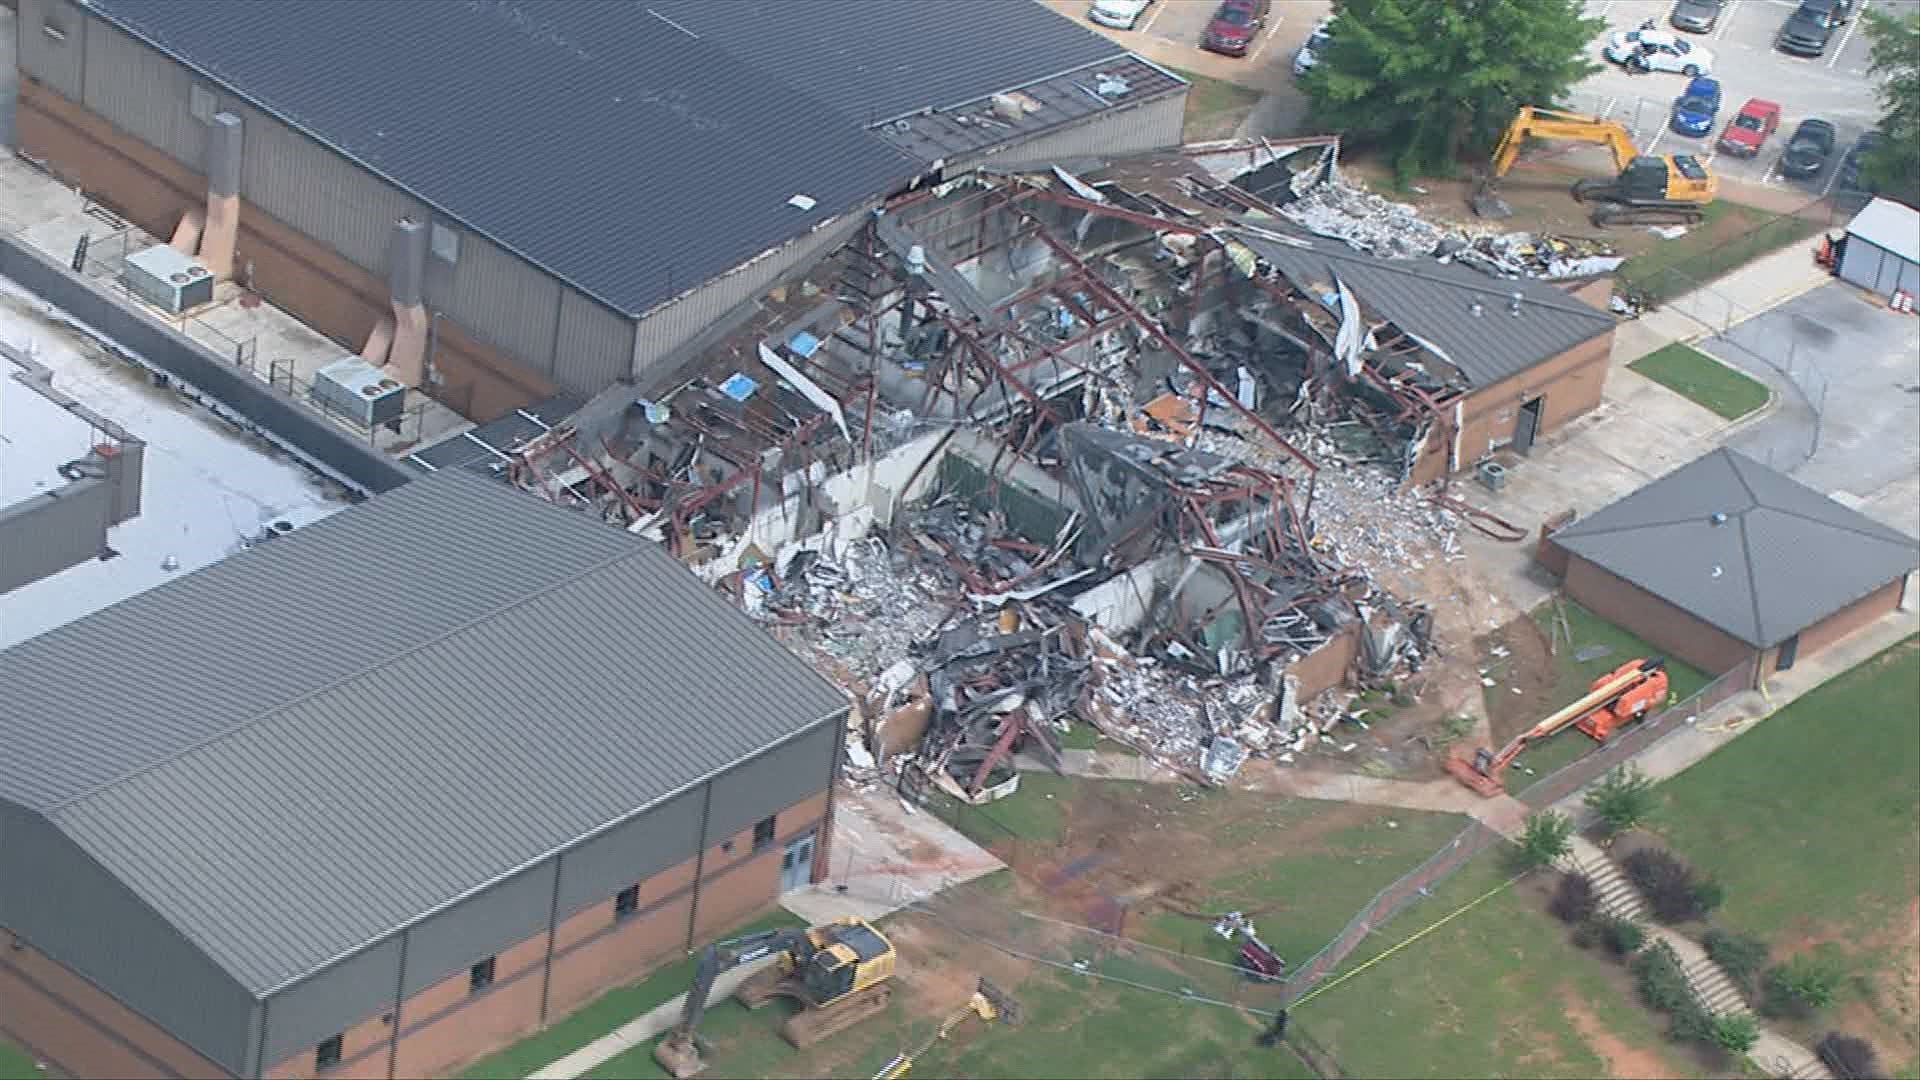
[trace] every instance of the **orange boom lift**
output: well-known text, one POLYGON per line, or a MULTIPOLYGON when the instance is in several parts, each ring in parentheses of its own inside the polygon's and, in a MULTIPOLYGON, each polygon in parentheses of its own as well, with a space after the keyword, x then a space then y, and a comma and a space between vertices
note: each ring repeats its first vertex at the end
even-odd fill
POLYGON ((1503 793, 1502 777, 1507 767, 1527 748, 1573 725, 1598 742, 1604 742, 1618 729, 1641 718, 1666 699, 1670 687, 1662 659, 1633 660, 1596 680, 1587 694, 1518 735, 1496 754, 1487 748, 1476 749, 1471 760, 1456 756, 1446 762, 1447 771, 1484 798, 1503 793))

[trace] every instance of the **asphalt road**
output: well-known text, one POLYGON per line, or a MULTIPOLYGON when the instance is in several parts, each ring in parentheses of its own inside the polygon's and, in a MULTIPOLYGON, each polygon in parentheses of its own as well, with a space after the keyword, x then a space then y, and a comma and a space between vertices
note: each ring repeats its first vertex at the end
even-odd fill
POLYGON ((1780 398, 1768 414, 1732 437, 1727 444, 1793 475, 1815 489, 1855 503, 1887 523, 1911 532, 1920 531, 1920 384, 1920 321, 1867 300, 1852 286, 1836 281, 1735 325, 1724 334, 1695 343, 1702 349, 1768 384, 1780 398))
MULTIPOLYGON (((1823 57, 1801 58, 1778 51, 1773 44, 1780 26, 1797 5, 1796 0, 1729 0, 1713 32, 1681 35, 1713 56, 1713 75, 1721 81, 1724 94, 1722 109, 1710 137, 1696 138, 1675 134, 1668 123, 1672 103, 1689 81, 1680 74, 1630 75, 1612 64, 1576 87, 1570 103, 1575 109, 1609 116, 1632 127, 1644 153, 1698 153, 1724 178, 1779 187, 1812 197, 1829 194, 1842 153, 1879 119, 1879 109, 1867 68, 1869 47, 1859 14, 1835 35, 1823 57), (1833 158, 1821 173, 1805 181, 1781 177, 1776 166, 1794 126, 1810 116, 1834 122, 1840 138, 1833 158), (1716 154, 1713 143, 1744 102, 1754 97, 1775 101, 1782 106, 1782 125, 1754 160, 1716 154)), ((1608 21, 1608 31, 1634 29, 1650 17, 1664 30, 1672 4, 1653 0, 1587 0, 1587 14, 1608 21)), ((1864 9, 1887 6, 1898 0, 1864 0, 1864 9)), ((1605 33, 1593 44, 1594 59, 1606 64, 1600 55, 1605 33)))

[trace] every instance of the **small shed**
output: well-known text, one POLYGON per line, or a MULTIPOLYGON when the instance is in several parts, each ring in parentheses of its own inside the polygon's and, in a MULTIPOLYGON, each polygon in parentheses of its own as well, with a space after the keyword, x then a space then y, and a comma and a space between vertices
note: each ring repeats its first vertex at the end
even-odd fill
POLYGON ((1842 279, 1888 298, 1901 291, 1920 301, 1920 210, 1886 198, 1876 197, 1854 217, 1847 227, 1845 244, 1837 272, 1842 279))

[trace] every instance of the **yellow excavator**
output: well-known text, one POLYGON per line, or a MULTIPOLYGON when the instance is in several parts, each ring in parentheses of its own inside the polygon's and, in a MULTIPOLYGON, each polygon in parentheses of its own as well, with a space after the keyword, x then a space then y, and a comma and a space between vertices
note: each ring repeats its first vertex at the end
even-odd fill
POLYGON ((1610 179, 1590 178, 1577 181, 1571 189, 1575 200, 1595 204, 1590 217, 1596 227, 1635 224, 1695 224, 1705 219, 1705 209, 1717 196, 1717 179, 1704 163, 1692 155, 1652 156, 1639 154, 1629 131, 1620 123, 1586 115, 1523 106, 1507 128, 1492 158, 1490 168, 1472 204, 1482 216, 1504 216, 1494 188, 1514 165, 1527 138, 1575 141, 1602 144, 1612 152, 1618 175, 1610 179))
POLYGON ((896 953, 888 939, 862 918, 847 916, 820 927, 764 931, 709 945, 701 952, 692 986, 687 990, 680 1020, 655 1047, 655 1059, 672 1075, 683 1080, 704 1070, 706 1047, 697 1033, 717 977, 727 970, 773 955, 776 961, 741 984, 734 996, 749 1009, 759 1008, 782 996, 799 1002, 801 1009, 783 1024, 782 1034, 794 1047, 806 1047, 883 1011, 891 999, 896 953))

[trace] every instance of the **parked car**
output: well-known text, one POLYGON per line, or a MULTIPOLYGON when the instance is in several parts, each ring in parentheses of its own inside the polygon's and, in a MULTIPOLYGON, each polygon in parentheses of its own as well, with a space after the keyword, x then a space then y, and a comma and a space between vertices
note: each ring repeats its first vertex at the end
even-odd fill
POLYGON ((1830 42, 1833 32, 1840 24, 1834 16, 1830 5, 1820 3, 1816 0, 1804 0, 1784 22, 1776 38, 1776 45, 1782 51, 1792 54, 1813 57, 1822 55, 1830 42))
POLYGON ((1781 109, 1778 103, 1753 97, 1747 101, 1725 128, 1718 143, 1719 151, 1735 156, 1749 158, 1756 157, 1765 142, 1779 126, 1781 109))
POLYGON ((1873 186, 1861 177, 1862 158, 1868 153, 1883 144, 1885 140, 1884 134, 1874 129, 1862 134, 1843 156, 1836 181, 1836 189, 1843 192, 1866 194, 1878 194, 1873 186))
POLYGON ((1207 50, 1231 56, 1246 56, 1259 31, 1265 24, 1269 11, 1271 0, 1224 0, 1203 32, 1202 47, 1207 50))
POLYGON ((1333 22, 1333 16, 1327 16, 1320 19, 1314 26, 1307 39, 1296 53, 1293 63, 1293 73, 1296 78, 1303 76, 1317 64, 1320 55, 1331 42, 1330 28, 1333 22))
POLYGON ((1707 33, 1713 29, 1721 12, 1723 0, 1677 0, 1670 16, 1670 23, 1675 29, 1696 33, 1707 33))
POLYGON ((1825 169, 1835 148, 1837 135, 1834 125, 1822 119, 1807 119, 1800 123, 1789 140, 1787 148, 1779 163, 1780 172, 1785 176, 1802 179, 1816 177, 1825 169))
POLYGON ((1691 77, 1712 74, 1713 56, 1709 51, 1698 47, 1668 31, 1650 30, 1635 30, 1611 34, 1603 51, 1604 58, 1633 70, 1647 71, 1678 72, 1691 77))
POLYGON ((1677 98, 1673 106, 1671 120, 1672 130, 1681 135, 1700 137, 1710 134, 1722 102, 1722 91, 1718 81, 1709 77, 1698 77, 1691 80, 1684 93, 1677 98))
POLYGON ((1153 0, 1093 0, 1088 13, 1089 20, 1101 25, 1119 29, 1133 29, 1153 0))

